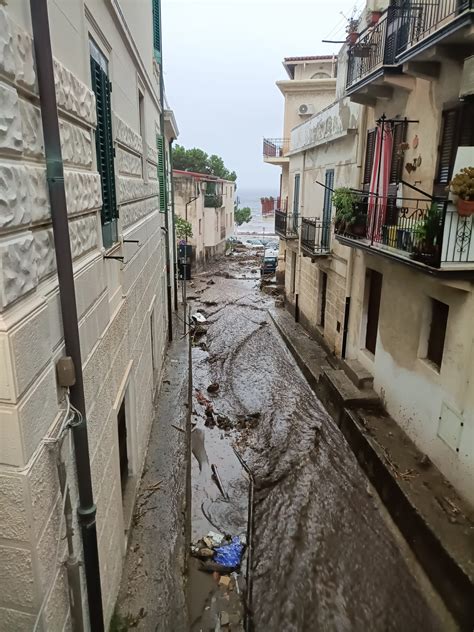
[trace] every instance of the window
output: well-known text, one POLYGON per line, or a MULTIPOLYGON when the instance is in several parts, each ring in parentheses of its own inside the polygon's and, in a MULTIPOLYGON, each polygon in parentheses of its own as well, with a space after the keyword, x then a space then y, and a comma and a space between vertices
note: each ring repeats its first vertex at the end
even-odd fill
POLYGON ((126 397, 124 397, 119 410, 117 418, 117 423, 119 451, 120 475, 121 481, 122 495, 124 495, 125 489, 129 476, 129 462, 127 444, 127 434, 126 411, 126 397))
POLYGON ((327 273, 320 271, 319 296, 319 302, 320 300, 319 309, 319 324, 323 329, 325 325, 326 304, 327 290, 327 282, 328 278, 327 273))
POLYGON ((145 121, 144 102, 144 98, 143 94, 139 91, 138 97, 139 105, 139 131, 142 141, 142 176, 145 182, 149 181, 148 180, 147 165, 147 151, 145 137, 145 121))
POLYGON ((202 221, 203 220, 199 219, 198 230, 200 236, 202 233, 202 221))
POLYGON ((158 64, 161 64, 161 0, 152 0, 153 27, 153 38, 154 56, 158 64))
POLYGON ((294 190, 293 207, 293 211, 294 215, 297 215, 299 211, 300 186, 300 174, 296 174, 294 178, 294 190))
POLYGON ((331 215, 332 213, 332 200, 334 184, 334 170, 330 169, 325 171, 325 187, 324 192, 323 215, 323 223, 321 237, 321 246, 324 248, 329 248, 330 242, 331 215))
POLYGON ((165 166, 164 138, 164 137, 158 134, 156 140, 157 141, 158 161, 158 171, 159 193, 159 209, 161 213, 165 213, 167 208, 166 189, 165 166))
POLYGON ((442 363, 444 348, 449 310, 448 305, 435 299, 431 299, 431 320, 427 351, 427 359, 429 360, 440 369, 442 363))
POLYGON ((296 266, 297 256, 295 252, 291 252, 291 293, 294 294, 296 290, 296 266))
POLYGON ((375 151, 376 137, 376 128, 367 132, 366 150, 364 170, 363 183, 363 191, 369 191, 372 171, 374 162, 375 151))
POLYGON ((107 248, 118 240, 118 211, 116 201, 114 164, 114 152, 112 132, 111 101, 110 97, 111 85, 108 79, 108 65, 106 59, 94 42, 90 40, 90 55, 92 86, 96 99, 97 126, 96 131, 96 144, 97 168, 101 178, 102 204, 101 216, 103 244, 107 248))

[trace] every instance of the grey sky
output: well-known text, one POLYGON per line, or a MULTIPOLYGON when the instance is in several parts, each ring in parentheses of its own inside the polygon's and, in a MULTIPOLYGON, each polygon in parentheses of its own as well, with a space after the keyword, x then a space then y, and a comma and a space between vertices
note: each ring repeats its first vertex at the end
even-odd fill
POLYGON ((345 20, 340 13, 350 14, 355 5, 362 7, 362 0, 162 0, 164 65, 167 96, 176 116, 180 134, 179 143, 189 147, 195 146, 222 156, 227 166, 238 173, 238 186, 242 189, 254 189, 266 195, 279 190, 279 170, 275 166, 263 164, 261 146, 262 136, 277 137, 282 136, 283 98, 274 82, 287 76, 280 62, 285 56, 330 54, 337 52, 340 46, 320 43, 323 38, 340 39, 344 37, 345 20))

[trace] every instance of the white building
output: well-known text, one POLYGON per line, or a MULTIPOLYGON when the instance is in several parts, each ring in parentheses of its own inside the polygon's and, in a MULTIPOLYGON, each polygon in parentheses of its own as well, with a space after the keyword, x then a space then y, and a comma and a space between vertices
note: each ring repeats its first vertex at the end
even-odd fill
MULTIPOLYGON (((97 510, 97 534, 104 626, 108 627, 118 591, 137 485, 141 475, 153 414, 153 393, 161 371, 168 338, 168 300, 171 279, 167 278, 167 239, 170 253, 174 251, 171 226, 166 185, 169 143, 178 132, 171 112, 162 117, 160 1, 141 2, 139 12, 135 0, 97 0, 93 2, 49 0, 48 6, 74 278, 87 415, 88 443, 93 495, 97 510)), ((67 433, 60 449, 58 439, 66 408, 66 389, 58 386, 56 363, 65 353, 50 204, 45 170, 45 150, 36 69, 30 3, 26 0, 3 1, 0 10, 0 542, 0 630, 20 632, 32 630, 39 617, 39 629, 51 631, 72 630, 72 612, 88 626, 88 596, 84 570, 91 566, 85 558, 76 513, 79 504, 76 473, 67 433), (58 476, 58 455, 66 465, 73 520, 72 554, 82 561, 80 594, 73 609, 64 561, 66 557, 64 503, 58 476)))
POLYGON ((180 217, 189 221, 192 227, 192 237, 188 238, 188 243, 193 246, 193 260, 199 265, 224 252, 226 241, 234 232, 234 212, 235 182, 218 178, 210 175, 174 169, 173 173, 175 213, 180 217))

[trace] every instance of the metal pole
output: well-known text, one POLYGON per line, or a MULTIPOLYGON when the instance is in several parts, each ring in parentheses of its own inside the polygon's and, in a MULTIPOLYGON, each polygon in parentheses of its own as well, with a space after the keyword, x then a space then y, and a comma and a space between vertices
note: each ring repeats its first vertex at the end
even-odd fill
POLYGON ((61 312, 66 355, 72 358, 75 370, 75 383, 70 390, 71 403, 80 411, 83 420, 72 428, 79 498, 78 515, 83 547, 90 627, 95 632, 103 632, 104 626, 96 522, 96 508, 93 497, 82 368, 73 268, 71 251, 58 118, 48 13, 47 0, 30 0, 33 34, 46 160, 46 167, 57 268, 61 312))

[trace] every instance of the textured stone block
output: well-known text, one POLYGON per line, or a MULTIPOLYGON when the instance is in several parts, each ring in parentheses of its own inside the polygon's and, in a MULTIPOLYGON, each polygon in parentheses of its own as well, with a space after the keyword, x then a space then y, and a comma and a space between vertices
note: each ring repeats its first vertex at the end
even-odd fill
POLYGON ((33 232, 35 257, 37 263, 38 279, 40 280, 56 271, 56 264, 53 232, 52 228, 41 230, 33 232))
POLYGON ((13 78, 15 75, 15 66, 12 23, 8 16, 5 8, 0 6, 0 71, 7 76, 13 78))
POLYGON ((76 165, 89 168, 92 164, 92 139, 90 131, 66 121, 60 119, 60 133, 63 159, 66 164, 76 165))
POLYGON ((0 475, 0 515, 2 518, 0 522, 0 538, 21 541, 27 541, 29 537, 29 526, 27 518, 25 503, 24 483, 22 477, 16 476, 0 475))
POLYGON ((154 181, 147 183, 140 179, 129 178, 125 177, 118 177, 118 191, 120 203, 141 199, 146 197, 157 196, 159 192, 158 182, 154 181))
POLYGON ((154 163, 148 162, 147 161, 148 177, 150 179, 156 180, 158 178, 157 167, 154 163))
POLYGON ((31 211, 31 219, 32 223, 43 222, 50 220, 51 216, 49 200, 49 194, 47 186, 46 173, 45 168, 39 167, 28 167, 25 168, 26 174, 28 197, 29 204, 31 211))
POLYGON ((149 144, 147 144, 147 159, 152 162, 156 165, 158 161, 158 153, 157 148, 149 144))
POLYGON ((44 157, 44 143, 42 126, 41 113, 39 108, 26 101, 20 100, 20 107, 23 141, 24 149, 24 155, 39 158, 44 157))
POLYGON ((48 519, 60 493, 57 470, 57 460, 55 451, 49 447, 43 446, 34 461, 29 473, 30 493, 32 508, 33 523, 31 529, 33 537, 38 540, 45 527, 48 519))
POLYGON ((32 235, 29 233, 14 237, 0 240, 0 311, 10 304, 36 287, 38 280, 36 261, 34 255, 34 244, 32 235))
POLYGON ((20 165, 7 163, 0 163, 0 230, 3 228, 28 224, 31 220, 31 215, 30 206, 27 194, 26 169, 20 165))
POLYGON ((119 172, 124 174, 142 176, 142 160, 140 156, 133 154, 126 150, 119 147, 116 153, 116 163, 118 167, 119 172))
POLYGON ((15 76, 17 84, 37 94, 38 90, 35 66, 32 37, 26 32, 15 24, 12 29, 14 38, 15 76))
POLYGON ((17 411, 14 406, 5 404, 0 406, 0 426, 1 430, 0 453, 0 463, 13 466, 22 466, 24 461, 21 440, 17 411))
POLYGON ((13 608, 32 608, 35 602, 34 595, 34 585, 31 552, 25 549, 4 546, 0 546, 0 567, 2 570, 0 577, 0 593, 5 606, 13 608))
POLYGON ((120 212, 122 222, 122 226, 125 227, 135 223, 147 215, 158 210, 158 197, 151 197, 140 201, 124 205, 121 207, 120 212))
POLYGON ((94 210, 102 207, 102 200, 100 179, 100 175, 95 172, 84 172, 65 170, 65 179, 66 197, 68 209, 68 214, 71 215, 89 210, 94 210))
POLYGON ((0 400, 9 401, 13 401, 14 397, 14 385, 12 361, 9 343, 7 334, 3 333, 0 333, 0 400))
POLYGON ((134 131, 121 119, 117 115, 113 114, 113 127, 115 140, 128 147, 138 153, 142 154, 142 139, 140 135, 134 131))
POLYGON ((74 259, 97 247, 98 245, 98 218, 94 213, 93 215, 89 215, 70 221, 69 228, 72 255, 74 259))
POLYGON ((94 93, 71 72, 61 64, 58 60, 54 59, 54 67, 56 94, 58 107, 90 124, 95 126, 96 122, 96 115, 95 98, 94 93))
POLYGON ((0 83, 0 151, 3 153, 11 153, 16 154, 21 153, 23 146, 19 105, 18 95, 16 91, 7 85, 0 83))

